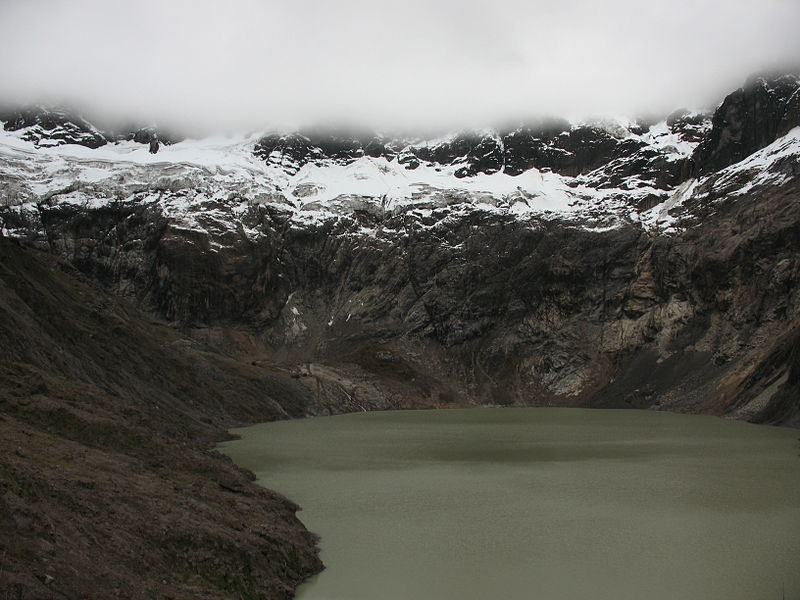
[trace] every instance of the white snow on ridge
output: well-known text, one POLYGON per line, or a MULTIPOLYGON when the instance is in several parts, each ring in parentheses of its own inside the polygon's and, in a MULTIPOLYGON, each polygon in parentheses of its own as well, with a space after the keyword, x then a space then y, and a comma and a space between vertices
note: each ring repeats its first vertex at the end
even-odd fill
MULTIPOLYGON (((676 232, 679 223, 673 212, 701 190, 705 181, 715 176, 714 186, 724 187, 729 195, 741 195, 760 185, 777 185, 794 175, 775 166, 800 156, 800 128, 795 128, 781 139, 717 175, 685 182, 671 192, 654 188, 651 183, 631 175, 616 188, 602 188, 589 176, 573 178, 533 168, 515 177, 502 172, 459 178, 454 174, 461 165, 435 166, 423 164, 411 171, 394 159, 362 157, 347 164, 332 161, 305 164, 295 174, 263 161, 252 154, 260 135, 187 140, 161 148, 157 154, 150 154, 146 145, 124 141, 92 149, 77 145, 37 148, 14 132, 0 131, 0 206, 34 206, 44 201, 96 207, 108 202, 130 200, 157 205, 177 226, 215 233, 238 230, 252 237, 260 235, 256 229, 243 226, 242 218, 253 204, 269 204, 289 212, 296 227, 304 227, 359 210, 381 217, 409 211, 427 219, 434 218, 433 210, 446 209, 454 214, 464 210, 480 210, 512 215, 520 219, 557 219, 589 229, 602 230, 633 221, 662 232, 676 232), (641 211, 635 208, 647 200, 648 206, 660 200, 655 207, 641 211)), ((677 158, 690 155, 696 145, 682 140, 661 121, 637 139, 677 158)))
POLYGON ((497 173, 490 175, 482 173, 472 177, 457 178, 454 174, 458 166, 429 167, 423 164, 414 170, 405 169, 404 165, 381 158, 362 157, 347 165, 335 164, 321 166, 310 164, 304 165, 295 176, 283 178, 282 182, 286 189, 287 196, 302 204, 312 199, 316 202, 329 202, 341 196, 363 196, 383 199, 389 207, 410 203, 417 203, 434 190, 448 190, 490 194, 499 197, 505 196, 521 190, 533 196, 543 197, 552 210, 569 210, 568 204, 572 197, 562 176, 552 173, 542 173, 534 168, 518 176, 497 173), (297 196, 294 192, 300 186, 305 186, 302 196, 297 196), (312 193, 304 192, 314 186, 312 193))
MULTIPOLYGON (((0 132, 0 177, 20 183, 14 203, 37 202, 57 194, 60 201, 77 203, 76 194, 118 199, 131 196, 138 190, 159 189, 163 190, 196 189, 202 196, 223 201, 233 193, 252 199, 278 200, 295 210, 298 219, 307 220, 311 213, 339 212, 349 204, 336 201, 353 197, 384 211, 403 210, 417 205, 475 203, 485 207, 506 203, 516 215, 548 214, 555 215, 575 215, 595 191, 585 186, 569 187, 566 177, 532 169, 518 176, 501 173, 462 178, 455 178, 456 166, 432 167, 424 165, 410 171, 397 162, 379 158, 362 157, 350 163, 306 164, 294 175, 262 162, 251 153, 258 136, 189 140, 162 147, 157 154, 150 154, 146 146, 132 142, 111 143, 95 150, 73 144, 38 149, 9 132, 0 132)), ((172 201, 165 205, 174 217, 182 210, 189 211, 194 201, 184 198, 177 205, 172 201)), ((601 201, 607 193, 596 194, 601 201)))
POLYGON ((641 223, 651 229, 656 229, 665 233, 677 231, 676 225, 678 218, 674 215, 670 214, 670 212, 682 206, 685 201, 693 195, 698 183, 698 179, 691 179, 679 185, 669 197, 665 201, 649 210, 642 212, 640 216, 641 223))
POLYGON ((671 132, 665 120, 651 126, 648 132, 638 137, 644 142, 655 149, 677 155, 681 157, 690 156, 698 144, 697 142, 690 142, 682 139, 680 135, 671 132))
POLYGON ((157 154, 151 154, 146 145, 131 141, 123 141, 107 144, 96 149, 74 144, 69 144, 44 148, 36 148, 33 143, 23 140, 14 132, 0 130, 0 153, 5 154, 7 150, 17 150, 22 153, 96 162, 125 163, 140 165, 182 164, 208 168, 225 170, 237 168, 248 168, 260 162, 251 152, 242 152, 243 147, 252 148, 260 136, 256 134, 245 136, 226 137, 218 136, 196 140, 190 139, 171 145, 162 145, 157 154))
POLYGON ((718 202, 720 198, 735 199, 755 191, 761 191, 767 188, 779 186, 790 180, 800 169, 800 127, 796 127, 774 142, 737 163, 728 167, 717 173, 706 176, 700 179, 691 179, 678 186, 666 201, 641 214, 640 218, 642 223, 665 233, 677 232, 679 218, 675 214, 688 199, 707 201, 713 192, 718 202))
POLYGON ((800 170, 800 127, 795 127, 784 136, 762 149, 754 153, 743 160, 721 171, 714 185, 722 189, 733 188, 725 191, 727 194, 737 196, 743 195, 761 186, 768 185, 780 185, 787 181, 793 176, 789 170, 781 170, 780 165, 787 161, 792 161, 797 165, 793 172, 800 170))

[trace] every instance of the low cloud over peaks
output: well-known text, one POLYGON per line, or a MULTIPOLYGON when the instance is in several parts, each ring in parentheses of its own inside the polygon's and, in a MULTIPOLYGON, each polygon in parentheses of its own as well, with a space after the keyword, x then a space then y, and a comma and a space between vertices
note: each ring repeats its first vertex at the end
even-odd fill
POLYGON ((225 3, 195 0, 126 2, 111 0, 7 0, 0 5, 0 32, 9 52, 0 66, 0 102, 64 101, 117 118, 136 118, 211 128, 254 127, 340 121, 380 127, 479 126, 503 119, 535 115, 640 114, 714 103, 753 72, 799 59, 800 39, 795 30, 800 20, 800 3, 793 0, 730 1, 712 0, 573 2, 450 0, 383 3, 360 1, 229 0, 225 3))

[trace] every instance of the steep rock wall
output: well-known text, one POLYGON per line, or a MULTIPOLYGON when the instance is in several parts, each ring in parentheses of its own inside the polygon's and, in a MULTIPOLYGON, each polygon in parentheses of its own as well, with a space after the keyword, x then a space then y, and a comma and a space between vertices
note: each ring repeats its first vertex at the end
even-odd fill
MULTIPOLYGON (((450 403, 550 404, 655 407, 762 418, 777 414, 769 400, 746 400, 769 382, 744 378, 775 352, 797 325, 799 222, 796 182, 762 194, 715 202, 713 216, 674 236, 655 235, 635 224, 607 231, 589 231, 553 222, 527 223, 478 211, 423 227, 416 223, 397 234, 399 224, 384 219, 385 235, 359 235, 359 219, 374 220, 370 215, 328 221, 309 228, 290 227, 283 214, 256 206, 246 222, 264 233, 257 241, 228 232, 222 237, 173 227, 150 210, 123 203, 115 211, 43 210, 48 249, 64 256, 84 272, 206 340, 215 341, 245 359, 277 362, 316 385, 318 411, 450 403), (329 379, 312 374, 315 365, 330 375, 329 379), (334 387, 343 406, 328 397, 334 387)), ((789 355, 778 354, 775 373, 788 374, 789 355)))

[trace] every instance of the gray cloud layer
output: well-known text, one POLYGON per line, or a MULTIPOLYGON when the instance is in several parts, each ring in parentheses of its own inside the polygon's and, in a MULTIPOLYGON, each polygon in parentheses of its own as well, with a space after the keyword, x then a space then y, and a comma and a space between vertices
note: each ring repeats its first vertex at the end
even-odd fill
POLYGON ((6 52, 0 64, 0 101, 64 100, 107 113, 185 124, 204 123, 215 128, 337 120, 383 126, 482 125, 501 118, 534 115, 634 114, 716 102, 754 70, 800 61, 800 3, 796 0, 561 0, 403 0, 399 2, 332 0, 1 0, 0 33, 6 52))

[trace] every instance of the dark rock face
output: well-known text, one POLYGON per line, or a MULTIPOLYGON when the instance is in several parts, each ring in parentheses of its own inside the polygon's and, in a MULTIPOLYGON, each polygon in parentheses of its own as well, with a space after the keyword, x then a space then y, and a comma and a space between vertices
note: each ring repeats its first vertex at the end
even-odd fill
POLYGON ((511 217, 476 211, 421 227, 407 222, 404 215, 386 215, 377 221, 386 233, 373 237, 356 236, 362 216, 344 217, 307 228, 291 227, 286 214, 255 206, 243 222, 264 232, 256 243, 232 232, 222 237, 173 228, 155 213, 124 203, 103 212, 87 213, 77 206, 44 210, 49 247, 114 290, 136 297, 143 306, 204 336, 241 340, 226 348, 295 370, 316 389, 313 412, 472 403, 651 407, 795 422, 800 410, 795 398, 778 410, 772 402, 758 400, 766 382, 788 377, 791 370, 790 353, 779 351, 800 307, 800 212, 797 181, 774 191, 716 204, 715 216, 674 237, 654 237, 635 224, 601 233, 544 222, 532 227, 511 217), (759 369, 768 364, 772 370, 766 380, 759 369), (745 227, 755 218, 759 228, 745 227))
POLYGON ((554 142, 549 166, 556 172, 572 176, 588 172, 606 163, 615 155, 623 155, 631 152, 636 148, 637 144, 619 140, 604 130, 594 127, 582 127, 574 129, 567 134, 560 135, 554 142))
POLYGON ((33 142, 37 147, 70 144, 80 145, 95 149, 115 141, 131 140, 141 144, 149 145, 155 140, 162 144, 170 145, 185 139, 172 132, 157 128, 132 126, 102 131, 81 116, 64 109, 39 106, 35 106, 0 112, 0 121, 4 122, 4 130, 9 131, 25 130, 22 136, 25 140, 33 142))
POLYGON ((287 162, 296 164, 296 169, 315 159, 321 159, 323 155, 320 149, 315 147, 307 137, 297 134, 283 136, 275 134, 263 137, 255 146, 254 153, 257 157, 267 160, 275 153, 274 160, 283 166, 287 162))
MULTIPOLYGON (((439 167, 456 165, 455 176, 459 178, 502 172, 517 176, 532 168, 547 169, 568 176, 575 176, 630 159, 631 164, 625 166, 625 173, 642 171, 646 178, 658 181, 658 186, 665 188, 688 177, 690 170, 669 163, 670 159, 636 139, 619 137, 598 126, 585 125, 573 127, 564 120, 550 120, 521 126, 511 131, 483 134, 465 131, 444 141, 416 141, 399 138, 386 139, 373 135, 348 136, 343 134, 311 132, 284 135, 272 134, 259 139, 254 151, 256 156, 294 172, 307 163, 322 164, 326 160, 346 164, 365 155, 374 158, 396 159, 408 169, 415 169, 421 164, 439 167)), ((706 116, 682 113, 672 116, 669 125, 672 132, 689 141, 697 141, 706 128, 706 116)), ((614 167, 620 177, 623 172, 614 167)), ((647 133, 647 127, 638 134, 647 133)))
POLYGON ((547 161, 542 140, 552 140, 554 136, 549 136, 545 133, 522 129, 505 134, 503 138, 505 152, 504 161, 504 172, 510 175, 519 175, 533 167, 540 165, 544 166, 547 161))
POLYGON ((171 145, 184 139, 180 136, 176 135, 163 129, 152 127, 140 127, 126 131, 116 132, 113 135, 113 139, 118 139, 131 140, 141 144, 150 145, 152 142, 157 140, 160 144, 171 145))
POLYGON ((0 114, 0 121, 3 121, 5 130, 11 131, 27 129, 23 138, 39 146, 49 146, 65 144, 77 144, 92 148, 97 148, 107 143, 105 136, 84 119, 61 110, 57 110, 40 107, 33 107, 10 112, 6 114, 0 114))
POLYGON ((554 164, 564 157, 566 150, 558 147, 557 140, 568 138, 571 134, 571 125, 565 120, 553 120, 548 122, 526 125, 503 135, 503 142, 505 150, 504 161, 504 172, 514 176, 520 174, 531 168, 554 168, 554 164))
POLYGON ((310 134, 270 135, 261 139, 255 149, 256 156, 265 160, 271 157, 275 164, 294 163, 299 167, 310 162, 319 162, 326 159, 346 163, 365 155, 375 158, 381 157, 392 160, 399 155, 402 164, 417 165, 424 163, 441 166, 462 165, 456 172, 457 177, 473 176, 479 173, 491 174, 503 170, 516 175, 534 167, 548 167, 566 174, 575 174, 589 170, 607 158, 616 146, 611 137, 591 128, 579 129, 559 137, 539 138, 527 127, 501 137, 493 135, 479 135, 467 132, 457 135, 448 141, 438 142, 433 145, 427 142, 416 143, 400 139, 385 140, 377 137, 356 138, 332 135, 323 136, 310 134))
POLYGON ((298 168, 308 163, 329 160, 346 163, 365 155, 392 160, 399 155, 402 164, 417 165, 427 163, 436 166, 462 165, 456 172, 456 177, 467 177, 482 173, 491 174, 502 170, 515 176, 531 168, 548 168, 566 175, 576 175, 590 171, 608 162, 612 157, 625 155, 633 151, 637 145, 619 140, 602 129, 588 126, 571 129, 566 121, 555 121, 532 126, 526 126, 502 135, 480 135, 468 132, 462 133, 449 140, 435 143, 423 142, 417 143, 401 139, 382 139, 375 136, 349 137, 340 135, 298 134, 281 135, 275 134, 266 136, 259 141, 254 152, 260 159, 269 159, 275 164, 294 164, 298 168))
POLYGON ((679 109, 670 114, 666 120, 666 124, 672 132, 677 133, 684 139, 691 142, 701 142, 707 131, 707 119, 705 115, 701 114, 693 114, 687 109, 679 109))
POLYGON ((643 147, 630 153, 611 160, 602 168, 595 178, 599 187, 615 188, 623 186, 625 181, 635 177, 644 182, 650 183, 656 187, 665 190, 672 189, 690 177, 691 171, 691 163, 688 159, 682 158, 677 160, 647 147, 643 147))
POLYGON ((381 157, 394 158, 401 147, 398 140, 386 140, 369 132, 362 132, 354 134, 322 130, 310 130, 286 135, 272 134, 265 136, 259 140, 254 149, 254 154, 263 160, 292 169, 298 169, 307 163, 319 163, 323 160, 330 160, 345 164, 364 156, 375 158, 381 157))
POLYGON ((794 127, 800 125, 800 76, 786 75, 777 78, 769 79, 758 77, 749 80, 745 86, 727 96, 714 114, 710 133, 694 152, 693 160, 698 173, 706 173, 722 169, 743 159, 771 143, 794 127))

